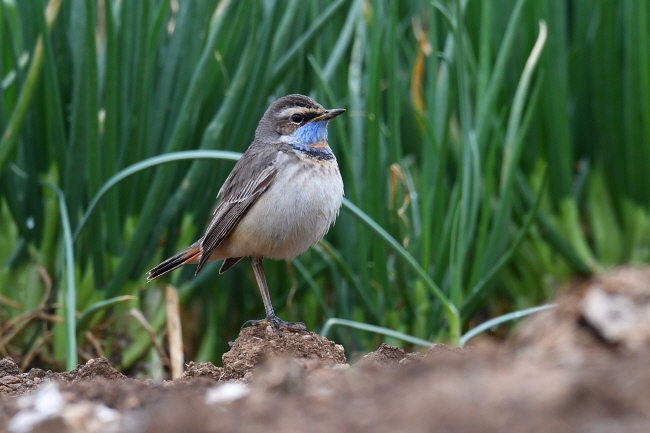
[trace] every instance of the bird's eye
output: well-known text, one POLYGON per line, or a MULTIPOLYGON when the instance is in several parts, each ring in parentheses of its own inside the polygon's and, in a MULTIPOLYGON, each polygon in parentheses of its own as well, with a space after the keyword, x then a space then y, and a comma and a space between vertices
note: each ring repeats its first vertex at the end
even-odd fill
POLYGON ((303 120, 303 115, 299 114, 296 113, 291 116, 291 121, 298 124, 302 122, 303 120))

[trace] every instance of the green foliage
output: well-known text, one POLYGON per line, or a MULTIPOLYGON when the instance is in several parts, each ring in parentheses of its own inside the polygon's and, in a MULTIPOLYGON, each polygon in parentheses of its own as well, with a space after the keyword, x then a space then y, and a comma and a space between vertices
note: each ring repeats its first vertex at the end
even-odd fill
MULTIPOLYGON (((272 298, 279 316, 318 329, 331 318, 352 320, 412 335, 416 340, 459 342, 462 331, 496 314, 534 306, 552 297, 556 284, 578 274, 590 274, 620 263, 642 263, 650 260, 650 8, 645 2, 512 0, 384 1, 367 0, 309 1, 167 1, 0 1, 0 126, 0 260, 0 354, 57 366, 102 352, 126 369, 141 359, 153 345, 129 310, 141 310, 161 339, 166 317, 161 283, 145 284, 144 272, 201 235, 219 188, 231 168, 233 155, 212 150, 243 152, 251 141, 258 121, 270 102, 287 93, 307 93, 326 106, 349 110, 330 124, 330 143, 339 159, 348 202, 326 239, 291 264, 266 263, 272 298), (203 152, 155 159, 158 155, 189 150, 203 152)), ((177 271, 166 279, 180 290, 187 359, 216 360, 244 321, 264 314, 251 269, 244 262, 220 277, 214 264, 195 277, 191 268, 177 271)), ((350 349, 369 350, 384 337, 338 326, 332 334, 350 349)))

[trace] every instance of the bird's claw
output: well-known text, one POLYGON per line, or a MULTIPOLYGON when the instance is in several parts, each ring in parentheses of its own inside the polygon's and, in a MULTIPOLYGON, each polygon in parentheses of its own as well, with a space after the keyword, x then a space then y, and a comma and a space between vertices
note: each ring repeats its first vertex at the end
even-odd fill
POLYGON ((308 332, 306 325, 302 322, 286 322, 282 320, 273 314, 273 315, 268 316, 264 319, 256 320, 249 320, 245 322, 242 326, 243 327, 249 326, 264 325, 268 324, 279 336, 284 336, 282 329, 284 329, 296 332, 308 332))

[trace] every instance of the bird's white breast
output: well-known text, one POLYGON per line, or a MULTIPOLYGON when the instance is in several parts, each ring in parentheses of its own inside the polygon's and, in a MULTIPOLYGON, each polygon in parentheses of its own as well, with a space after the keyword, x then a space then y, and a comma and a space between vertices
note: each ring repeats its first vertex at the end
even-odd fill
POLYGON ((271 185, 252 206, 227 239, 224 246, 229 257, 238 257, 253 256, 289 260, 304 252, 308 247, 322 239, 334 221, 342 204, 343 192, 343 184, 336 160, 318 161, 303 155, 289 154, 280 154, 279 170, 271 185))

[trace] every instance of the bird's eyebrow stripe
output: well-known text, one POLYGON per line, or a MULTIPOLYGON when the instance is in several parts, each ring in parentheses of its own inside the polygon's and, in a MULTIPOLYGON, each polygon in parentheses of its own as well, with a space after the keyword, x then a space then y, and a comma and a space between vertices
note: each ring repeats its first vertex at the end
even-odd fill
POLYGON ((307 119, 311 119, 318 116, 322 114, 322 111, 314 108, 302 107, 287 107, 279 112, 278 117, 281 118, 287 118, 294 114, 299 114, 303 115, 307 119))

